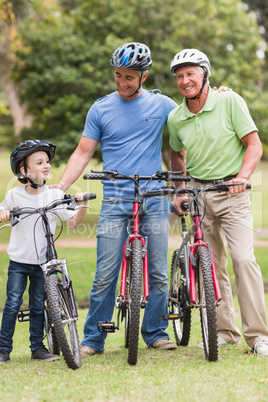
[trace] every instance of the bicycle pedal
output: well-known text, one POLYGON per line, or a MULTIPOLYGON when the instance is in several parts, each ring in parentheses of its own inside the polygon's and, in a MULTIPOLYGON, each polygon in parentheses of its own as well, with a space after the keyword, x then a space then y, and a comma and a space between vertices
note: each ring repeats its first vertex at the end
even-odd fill
POLYGON ((97 324, 97 325, 99 332, 101 332, 114 333, 116 329, 117 330, 120 328, 114 325, 116 324, 113 322, 103 321, 99 321, 97 324))
POLYGON ((27 309, 21 309, 18 313, 17 317, 19 322, 25 322, 30 320, 30 309, 26 308, 27 309))
POLYGON ((171 314, 166 314, 162 315, 162 320, 176 320, 181 318, 181 315, 180 314, 170 313, 171 314))

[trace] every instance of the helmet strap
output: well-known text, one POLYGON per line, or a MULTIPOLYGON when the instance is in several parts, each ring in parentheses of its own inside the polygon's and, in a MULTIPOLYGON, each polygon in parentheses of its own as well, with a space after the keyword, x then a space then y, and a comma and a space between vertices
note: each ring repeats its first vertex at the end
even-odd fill
POLYGON ((206 70, 204 75, 203 80, 202 86, 199 92, 195 97, 189 98, 187 98, 193 100, 195 99, 199 99, 203 91, 203 89, 207 81, 208 73, 208 71, 206 70))
POLYGON ((42 187, 46 184, 46 183, 45 179, 42 184, 38 184, 32 181, 30 178, 26 177, 26 178, 30 184, 31 187, 35 189, 42 187))
POLYGON ((130 95, 128 96, 130 97, 134 96, 137 92, 138 93, 141 87, 142 83, 143 71, 141 71, 141 73, 139 83, 138 89, 130 95))

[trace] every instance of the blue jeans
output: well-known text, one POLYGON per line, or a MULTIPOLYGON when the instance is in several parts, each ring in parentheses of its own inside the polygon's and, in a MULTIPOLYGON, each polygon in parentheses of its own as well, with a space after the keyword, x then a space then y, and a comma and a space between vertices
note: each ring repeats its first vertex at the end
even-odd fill
MULTIPOLYGON (((107 334, 98 332, 97 321, 111 321, 114 309, 116 289, 123 253, 123 246, 128 234, 127 229, 131 221, 133 204, 118 198, 104 197, 100 214, 97 231, 97 264, 94 282, 91 291, 89 309, 84 328, 84 337, 80 345, 89 346, 98 351, 103 351, 105 340, 107 334)), ((167 294, 168 286, 167 267, 169 223, 168 202, 167 197, 161 197, 157 199, 153 198, 147 199, 146 210, 142 212, 140 220, 141 228, 140 233, 148 237, 149 285, 150 295, 145 310, 141 331, 144 340, 147 345, 151 345, 160 339, 169 337, 165 330, 168 325, 168 321, 162 321, 162 314, 167 314, 167 294)))
POLYGON ((8 277, 6 293, 7 297, 3 313, 0 335, 0 349, 10 353, 12 351, 13 341, 12 339, 14 334, 17 317, 21 305, 23 301, 22 297, 27 285, 27 278, 28 276, 30 281, 29 290, 30 325, 30 338, 31 350, 34 351, 43 345, 43 315, 45 306, 46 294, 44 284, 43 272, 40 266, 21 263, 10 261, 8 272, 8 277))

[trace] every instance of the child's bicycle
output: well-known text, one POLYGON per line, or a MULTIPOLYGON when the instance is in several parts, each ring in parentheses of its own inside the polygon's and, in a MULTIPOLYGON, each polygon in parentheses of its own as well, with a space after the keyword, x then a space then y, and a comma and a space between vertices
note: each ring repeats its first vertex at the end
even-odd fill
POLYGON ((116 298, 116 307, 118 308, 117 327, 114 322, 99 322, 98 327, 99 331, 108 333, 115 332, 119 327, 120 315, 121 321, 125 320, 125 347, 128 348, 128 357, 127 361, 131 365, 137 364, 140 315, 140 309, 145 308, 146 300, 149 296, 149 276, 148 269, 147 238, 140 235, 140 227, 139 223, 141 203, 139 182, 142 180, 150 182, 152 180, 163 181, 190 181, 190 177, 178 176, 183 172, 175 172, 161 171, 157 172, 152 176, 141 176, 137 175, 129 176, 120 174, 116 171, 106 171, 100 172, 96 171, 92 171, 93 174, 86 174, 82 177, 86 180, 131 180, 134 184, 134 193, 132 223, 131 228, 128 226, 128 237, 124 245, 121 275, 121 281, 120 292, 116 298))
MULTIPOLYGON (((58 260, 54 242, 53 235, 51 232, 48 217, 48 212, 56 213, 56 208, 67 203, 67 209, 73 210, 84 206, 77 207, 75 197, 66 194, 63 199, 56 200, 41 208, 14 208, 10 213, 10 223, 2 226, 1 229, 7 226, 15 226, 19 221, 18 217, 26 215, 20 219, 24 219, 31 215, 37 214, 42 219, 47 243, 47 253, 48 261, 40 266, 43 271, 47 296, 46 307, 44 311, 44 327, 47 338, 49 353, 60 355, 60 350, 68 367, 74 369, 81 367, 81 358, 79 340, 76 325, 78 317, 71 280, 69 275, 67 263, 66 259, 58 260)), ((30 312, 29 309, 22 309, 18 314, 18 321, 29 321, 30 312)), ((96 194, 86 194, 83 199, 84 201, 96 198, 96 194)))
MULTIPOLYGON (((187 232, 185 215, 178 216, 181 222, 182 232, 182 242, 179 248, 175 250, 172 258, 170 284, 168 296, 169 310, 169 314, 162 317, 165 320, 172 320, 177 345, 187 346, 190 338, 191 322, 191 308, 199 308, 205 358, 210 361, 218 361, 218 355, 217 324, 216 311, 216 307, 220 304, 221 296, 216 271, 213 253, 208 243, 203 240, 202 223, 205 213, 205 202, 201 195, 204 192, 213 191, 224 192, 228 191, 228 187, 235 185, 239 185, 242 183, 228 184, 218 180, 214 184, 204 187, 200 187, 185 189, 177 189, 169 187, 165 188, 158 192, 151 191, 150 194, 161 195, 186 194, 190 195, 192 199, 189 206, 190 215, 192 224, 187 232), (204 212, 201 217, 198 206, 201 200, 204 206, 204 212)), ((188 211, 188 203, 182 203, 182 209, 188 211)), ((249 184, 246 188, 250 188, 249 184)))

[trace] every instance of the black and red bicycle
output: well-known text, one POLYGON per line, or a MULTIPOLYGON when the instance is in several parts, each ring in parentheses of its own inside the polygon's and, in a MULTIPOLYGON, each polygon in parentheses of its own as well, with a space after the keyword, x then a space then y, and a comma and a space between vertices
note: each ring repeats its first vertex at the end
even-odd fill
MULTIPOLYGON (((152 196, 182 194, 188 194, 190 201, 182 205, 183 210, 187 211, 189 206, 191 222, 190 230, 187 230, 186 219, 186 215, 182 215, 178 216, 181 222, 181 233, 182 241, 179 241, 179 248, 174 251, 172 259, 170 281, 168 297, 169 309, 169 314, 162 317, 165 320, 172 320, 177 345, 187 346, 190 340, 191 322, 191 311, 195 308, 199 309, 205 357, 210 361, 218 361, 217 321, 216 314, 216 309, 221 300, 221 296, 216 271, 213 253, 208 243, 204 241, 202 228, 202 224, 205 214, 205 201, 202 196, 202 193, 211 191, 226 192, 230 186, 242 185, 238 183, 229 184, 216 179, 215 183, 205 187, 201 187, 182 189, 171 187, 163 188, 159 191, 151 191, 143 194, 143 196, 152 196), (200 215, 200 203, 202 203, 204 212, 200 215)), ((252 188, 248 183, 247 188, 252 188)))
POLYGON ((120 316, 122 321, 125 320, 125 347, 128 348, 128 357, 127 361, 131 365, 137 364, 140 317, 140 309, 145 307, 147 298, 149 297, 149 278, 148 267, 147 238, 140 235, 140 210, 142 202, 140 195, 141 191, 139 183, 141 180, 149 182, 153 180, 162 181, 190 181, 190 177, 179 176, 182 172, 159 171, 151 176, 143 176, 137 175, 129 176, 121 174, 116 171, 92 171, 92 174, 86 174, 82 177, 86 180, 131 180, 134 184, 134 193, 132 223, 128 229, 128 236, 123 249, 123 258, 122 262, 120 291, 116 298, 116 306, 118 309, 117 327, 114 322, 98 322, 98 328, 100 332, 115 332, 119 327, 120 316))

